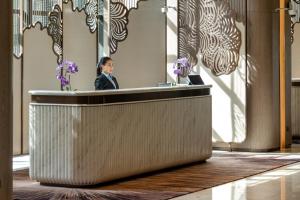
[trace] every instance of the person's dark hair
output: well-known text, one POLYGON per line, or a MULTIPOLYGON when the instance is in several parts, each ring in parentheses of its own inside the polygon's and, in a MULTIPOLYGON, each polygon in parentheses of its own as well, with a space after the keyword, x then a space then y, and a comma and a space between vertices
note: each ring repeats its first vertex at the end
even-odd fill
POLYGON ((102 73, 102 67, 101 66, 106 64, 108 61, 113 60, 109 57, 102 57, 98 63, 97 66, 97 76, 101 75, 102 73))

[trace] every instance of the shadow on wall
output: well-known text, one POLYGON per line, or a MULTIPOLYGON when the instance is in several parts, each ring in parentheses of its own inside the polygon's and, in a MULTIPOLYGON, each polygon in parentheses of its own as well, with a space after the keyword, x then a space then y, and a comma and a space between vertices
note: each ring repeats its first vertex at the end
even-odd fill
MULTIPOLYGON (((246 137, 246 67, 245 65, 246 61, 245 56, 240 56, 240 62, 239 66, 231 75, 216 76, 212 74, 210 69, 204 67, 202 63, 199 64, 198 71, 201 71, 201 75, 205 83, 213 85, 212 92, 213 100, 212 98, 213 120, 213 142, 237 142, 239 143, 244 141, 246 137)), ((201 60, 201 57, 198 59, 201 60)))
MULTIPOLYGON (((212 90, 213 96, 214 101, 213 106, 218 105, 223 103, 220 99, 226 98, 230 98, 230 115, 231 131, 233 132, 228 132, 228 134, 232 134, 232 138, 226 138, 226 133, 222 130, 217 128, 213 128, 213 142, 232 142, 239 143, 243 142, 246 138, 247 133, 246 120, 246 96, 242 97, 240 92, 242 92, 238 90, 240 84, 247 85, 247 87, 251 87, 251 84, 255 81, 257 74, 257 62, 249 55, 247 55, 247 59, 243 56, 241 56, 241 64, 247 62, 247 71, 244 70, 243 67, 238 68, 231 77, 226 77, 230 79, 230 85, 226 82, 226 78, 218 77, 211 74, 208 69, 204 69, 204 75, 205 79, 209 80, 214 86, 212 90)), ((215 126, 213 127, 228 127, 228 125, 223 123, 224 121, 228 122, 225 118, 222 122, 217 125, 213 123, 215 126)), ((216 115, 220 114, 224 116, 222 113, 222 108, 218 111, 212 112, 216 115)), ((213 120, 217 119, 213 115, 213 120)), ((224 103, 223 106, 227 106, 224 103)))

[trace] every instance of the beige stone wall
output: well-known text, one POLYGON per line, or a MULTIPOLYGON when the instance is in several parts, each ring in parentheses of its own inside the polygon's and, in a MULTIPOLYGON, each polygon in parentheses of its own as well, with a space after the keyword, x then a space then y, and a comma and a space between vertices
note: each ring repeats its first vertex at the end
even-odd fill
POLYGON ((97 34, 90 32, 85 20, 86 16, 85 12, 72 11, 71 4, 64 4, 63 11, 63 41, 64 55, 64 59, 70 60, 76 62, 79 68, 79 73, 78 73, 71 77, 71 81, 72 89, 83 90, 94 90, 94 81, 96 77, 97 50, 97 34))
POLYGON ((300 58, 299 54, 300 50, 300 24, 296 24, 295 27, 294 37, 294 41, 292 45, 292 78, 300 78, 300 58))
POLYGON ((123 42, 119 43, 119 47, 117 52, 112 57, 114 61, 114 73, 117 78, 121 88, 131 88, 155 86, 161 82, 165 82, 166 74, 166 50, 165 31, 166 27, 165 14, 161 13, 161 8, 165 5, 165 1, 155 0, 149 1, 140 1, 138 10, 132 10, 129 15, 128 38, 123 42))
MULTIPOLYGON (((26 30, 24 34, 24 51, 23 68, 24 72, 23 79, 23 152, 24 154, 28 153, 29 138, 28 137, 28 108, 30 100, 29 90, 60 90, 60 85, 58 80, 56 79, 55 72, 57 66, 56 57, 52 49, 52 40, 50 36, 48 36, 46 28, 43 31, 38 23, 36 27, 26 30)), ((91 34, 85 20, 86 18, 84 12, 73 12, 71 9, 71 4, 64 5, 63 39, 64 55, 64 59, 76 62, 79 67, 79 73, 71 77, 72 89, 85 90, 94 90, 94 80, 96 76, 96 56, 97 52, 96 48, 97 44, 96 34, 91 34)), ((18 70, 19 64, 20 61, 16 61, 14 67, 15 71, 14 75, 15 91, 14 89, 15 102, 14 107, 17 115, 17 110, 20 109, 19 100, 20 95, 19 88, 20 86, 16 84, 21 82, 21 77, 18 70)), ((20 146, 20 137, 21 122, 18 121, 21 116, 15 116, 15 135, 14 146, 15 154, 19 154, 20 146)))
POLYGON ((21 141, 22 143, 21 134, 22 133, 21 126, 21 122, 22 96, 21 98, 22 90, 21 74, 22 72, 22 60, 15 57, 13 57, 13 64, 12 68, 13 80, 13 154, 16 155, 21 154, 21 141))
POLYGON ((56 61, 56 57, 52 50, 52 39, 48 35, 46 29, 40 31, 40 24, 37 24, 35 28, 28 29, 24 33, 24 41, 23 78, 23 152, 24 154, 28 153, 29 149, 29 141, 28 134, 29 128, 28 123, 30 96, 28 93, 29 90, 56 90, 60 88, 59 83, 56 79, 55 70, 57 65, 56 61))

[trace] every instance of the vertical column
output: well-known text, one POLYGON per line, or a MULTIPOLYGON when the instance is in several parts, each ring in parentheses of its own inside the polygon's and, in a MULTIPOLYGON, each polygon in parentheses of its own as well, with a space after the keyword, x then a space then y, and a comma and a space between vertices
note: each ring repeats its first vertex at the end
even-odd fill
POLYGON ((280 8, 280 57, 279 55, 280 63, 280 146, 282 150, 291 144, 291 104, 291 47, 290 30, 291 24, 290 17, 287 12, 286 7, 287 9, 289 1, 285 0, 279 0, 280 8))
POLYGON ((266 151, 278 149, 280 145, 280 133, 279 124, 280 120, 279 103, 280 98, 279 97, 279 13, 274 11, 279 7, 279 1, 269 0, 247 0, 247 51, 247 74, 248 78, 247 91, 247 138, 242 144, 233 144, 233 149, 244 149, 254 151, 266 151))
POLYGON ((166 7, 167 5, 166 14, 166 43, 167 57, 166 82, 175 82, 177 77, 174 73, 173 65, 174 61, 178 58, 178 0, 170 1, 166 1, 166 7))
POLYGON ((285 5, 285 1, 287 0, 279 0, 280 10, 280 61, 280 110, 280 148, 282 149, 286 147, 286 85, 285 81, 286 75, 286 68, 285 53, 286 48, 285 31, 285 9, 284 11, 285 5))
POLYGON ((98 0, 98 45, 98 59, 97 63, 99 61, 100 57, 105 56, 109 56, 110 54, 110 0, 98 0))
POLYGON ((12 107, 12 84, 11 84, 12 58, 12 1, 0 1, 0 71, 0 103, 1 101, 0 108, 0 199, 5 200, 10 199, 11 195, 12 181, 11 169, 12 147, 12 107))
POLYGON ((286 87, 286 145, 287 147, 291 146, 292 140, 292 133, 291 114, 291 101, 292 75, 292 57, 291 44, 292 46, 291 37, 291 20, 290 16, 286 10, 285 15, 285 39, 286 43, 285 48, 286 55, 285 53, 285 58, 286 72, 285 70, 286 78, 286 83, 285 81, 286 87))

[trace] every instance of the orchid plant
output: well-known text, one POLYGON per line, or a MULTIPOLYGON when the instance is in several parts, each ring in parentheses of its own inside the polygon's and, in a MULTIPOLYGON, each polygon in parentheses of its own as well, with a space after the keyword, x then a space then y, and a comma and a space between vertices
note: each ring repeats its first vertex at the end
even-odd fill
POLYGON ((78 66, 74 62, 66 60, 64 60, 61 64, 60 63, 56 69, 56 77, 60 82, 61 86, 61 90, 65 90, 70 91, 71 89, 71 78, 70 80, 71 74, 76 74, 79 70, 78 71, 78 66))
POLYGON ((192 68, 187 58, 185 57, 177 59, 175 63, 173 64, 174 74, 176 74, 179 78, 179 76, 181 77, 185 77, 190 73, 192 68))

